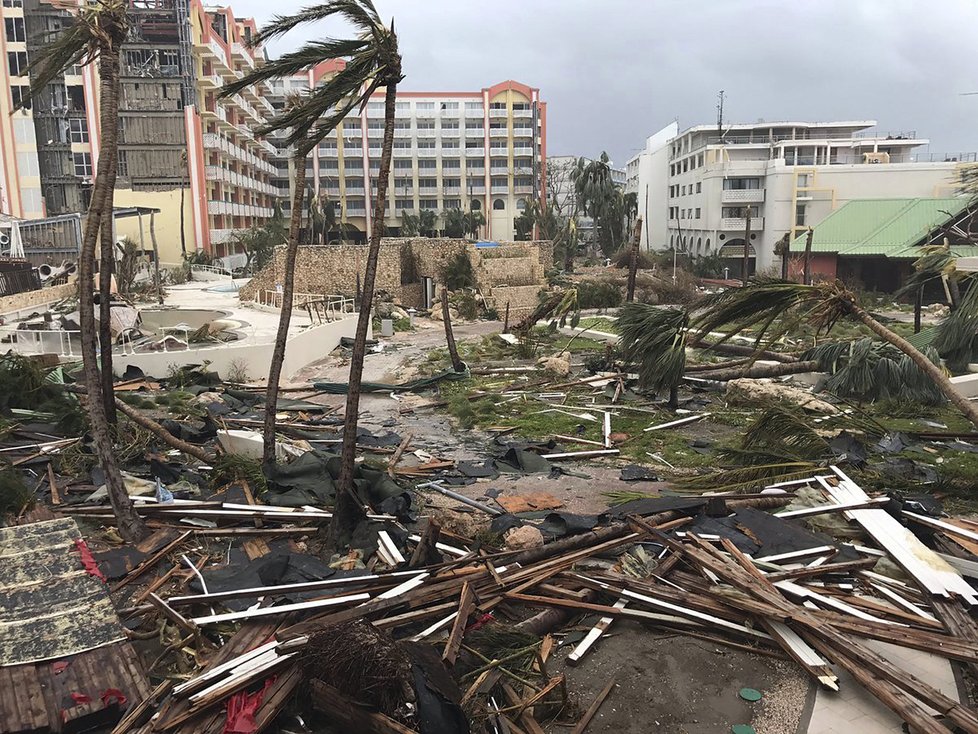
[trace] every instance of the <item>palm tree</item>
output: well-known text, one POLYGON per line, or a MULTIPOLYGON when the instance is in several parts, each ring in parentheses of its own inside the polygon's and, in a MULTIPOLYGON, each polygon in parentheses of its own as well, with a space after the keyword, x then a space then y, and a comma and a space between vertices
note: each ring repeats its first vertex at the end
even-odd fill
POLYGON ((133 508, 120 474, 113 450, 109 418, 115 414, 111 367, 111 337, 102 336, 103 374, 99 372, 96 337, 100 329, 95 323, 93 283, 96 244, 101 230, 102 246, 102 269, 100 278, 101 322, 103 333, 108 327, 108 287, 113 256, 112 219, 118 150, 120 76, 120 50, 128 31, 128 0, 90 0, 74 10, 68 25, 45 42, 43 53, 33 61, 31 68, 31 94, 32 98, 69 68, 97 62, 100 79, 99 108, 101 136, 101 148, 78 262, 80 289, 79 310, 84 377, 88 392, 87 407, 90 427, 97 456, 105 475, 108 493, 120 534, 127 540, 137 540, 146 533, 145 526, 133 508))
POLYGON ((436 236, 437 216, 436 211, 430 210, 421 210, 418 215, 419 219, 419 231, 422 236, 431 237, 436 236))
POLYGON ((611 176, 610 160, 607 154, 603 151, 599 159, 587 161, 583 158, 578 159, 570 175, 574 186, 577 204, 585 216, 591 217, 594 223, 595 244, 599 244, 605 255, 610 256, 617 248, 620 241, 625 209, 624 197, 620 190, 614 183, 611 176))
POLYGON ((287 129, 286 142, 295 148, 297 169, 279 327, 267 386, 263 460, 269 465, 275 462, 275 408, 291 310, 294 270, 305 181, 305 159, 309 151, 354 109, 362 110, 375 92, 385 90, 385 130, 369 248, 363 282, 362 299, 351 361, 344 425, 341 471, 332 528, 334 542, 350 532, 363 516, 363 506, 353 487, 356 450, 356 437, 361 379, 383 227, 392 154, 396 87, 403 77, 396 34, 382 22, 371 0, 330 0, 287 16, 279 16, 252 38, 252 45, 261 45, 299 26, 337 16, 358 30, 355 39, 328 39, 311 41, 224 87, 222 94, 228 97, 265 80, 290 76, 328 60, 346 59, 346 66, 326 82, 293 103, 256 132, 262 135, 287 129))
POLYGON ((768 347, 801 320, 828 333, 839 320, 848 319, 861 323, 883 341, 902 353, 978 428, 978 408, 957 391, 944 369, 906 340, 886 327, 860 306, 855 295, 839 282, 808 285, 759 276, 743 288, 727 290, 704 310, 694 316, 681 309, 660 309, 639 303, 625 304, 618 323, 622 331, 622 348, 629 361, 636 365, 650 387, 677 384, 682 373, 675 365, 684 361, 685 346, 712 332, 722 330, 725 334, 716 344, 720 344, 749 329, 759 350, 768 347), (638 329, 643 318, 647 329, 657 328, 658 334, 646 334, 638 329), (667 311, 656 316, 655 311, 667 311))
POLYGON ((486 224, 485 218, 481 211, 470 211, 465 214, 464 221, 464 231, 469 234, 474 238, 478 238, 480 229, 486 224))
POLYGON ((400 234, 404 237, 414 237, 419 235, 420 231, 420 217, 405 210, 400 214, 400 234))
POLYGON ((466 214, 460 209, 450 209, 444 213, 444 233, 446 237, 453 238, 461 238, 465 236, 467 228, 466 214))

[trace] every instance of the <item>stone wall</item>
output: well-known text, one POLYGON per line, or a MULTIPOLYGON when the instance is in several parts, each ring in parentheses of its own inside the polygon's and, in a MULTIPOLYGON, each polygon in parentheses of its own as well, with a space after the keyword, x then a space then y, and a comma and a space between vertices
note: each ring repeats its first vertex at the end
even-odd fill
MULTIPOLYGON (((386 291, 403 307, 423 307, 423 294, 420 283, 422 277, 432 277, 437 283, 441 281, 444 267, 460 253, 465 253, 471 261, 478 289, 488 298, 498 288, 527 288, 526 294, 532 292, 532 305, 536 305, 536 292, 545 286, 545 269, 552 259, 552 245, 549 241, 535 242, 502 242, 495 248, 477 248, 467 240, 447 238, 385 238, 382 242, 375 289, 386 291)), ((361 278, 364 271, 368 249, 366 245, 333 245, 299 247, 296 263, 295 292, 353 296, 356 291, 358 274, 361 278)), ((283 282, 285 246, 276 249, 273 261, 240 290, 241 300, 254 300, 262 290, 274 291, 283 282)), ((512 291, 511 313, 516 301, 527 302, 528 298, 523 291, 512 291)))
POLYGON ((504 319, 506 307, 508 302, 510 311, 510 324, 514 323, 514 317, 522 317, 532 311, 539 304, 539 292, 546 287, 542 285, 533 285, 529 286, 496 286, 487 297, 487 301, 496 308, 500 319, 504 319))
MULTIPOLYGON (((362 279, 366 266, 368 247, 360 245, 330 245, 326 246, 300 246, 297 252, 294 289, 296 293, 334 294, 351 297, 356 294, 358 278, 362 279)), ((401 260, 400 245, 386 242, 381 244, 375 289, 388 291, 396 298, 400 298, 401 274, 401 260)), ((285 246, 276 248, 274 260, 240 289, 240 300, 254 300, 261 290, 274 290, 284 282, 285 246)))
POLYGON ((31 309, 56 303, 67 298, 76 296, 78 292, 76 279, 74 275, 72 280, 65 284, 11 295, 0 298, 0 315, 15 314, 31 309))

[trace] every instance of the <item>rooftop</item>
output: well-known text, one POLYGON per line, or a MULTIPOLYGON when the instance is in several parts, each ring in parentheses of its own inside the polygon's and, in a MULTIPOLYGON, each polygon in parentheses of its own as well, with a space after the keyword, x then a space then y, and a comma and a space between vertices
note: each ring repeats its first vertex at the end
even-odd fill
MULTIPOLYGON (((836 253, 847 256, 884 256, 894 258, 915 258, 919 256, 918 247, 931 232, 959 214, 968 206, 970 199, 966 197, 949 198, 905 198, 850 201, 828 216, 813 229, 812 253, 836 253)), ((978 246, 952 246, 952 251, 959 256, 978 255, 978 246)), ((806 234, 796 238, 790 247, 793 252, 804 251, 806 234)))

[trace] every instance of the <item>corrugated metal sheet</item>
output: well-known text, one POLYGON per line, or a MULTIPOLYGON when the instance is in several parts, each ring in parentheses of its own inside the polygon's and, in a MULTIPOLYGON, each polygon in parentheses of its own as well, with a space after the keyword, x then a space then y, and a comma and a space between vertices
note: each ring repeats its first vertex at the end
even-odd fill
MULTIPOLYGON (((844 256, 882 256, 902 258, 917 258, 919 254, 915 247, 928 233, 962 211, 970 201, 965 196, 957 198, 853 200, 836 210, 814 228, 812 251, 818 253, 837 253, 844 256)), ((805 247, 805 235, 800 235, 791 245, 792 252, 802 252, 805 247)))

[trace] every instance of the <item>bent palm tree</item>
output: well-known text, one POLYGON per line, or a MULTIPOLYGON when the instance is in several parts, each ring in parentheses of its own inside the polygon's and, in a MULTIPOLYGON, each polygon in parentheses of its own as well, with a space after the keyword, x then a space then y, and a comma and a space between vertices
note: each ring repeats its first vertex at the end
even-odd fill
MULTIPOLYGON (((854 294, 838 282, 808 285, 761 277, 744 287, 723 292, 707 309, 684 322, 674 314, 672 320, 662 324, 663 333, 652 338, 637 331, 634 327, 640 316, 653 320, 652 312, 662 310, 642 304, 627 304, 621 313, 622 346, 629 359, 654 377, 656 368, 665 368, 679 360, 676 352, 685 350, 685 344, 714 331, 723 330, 726 334, 716 343, 721 344, 750 328, 758 349, 766 348, 788 331, 793 324, 804 321, 827 333, 840 319, 850 319, 861 323, 883 341, 900 351, 978 428, 978 409, 954 387, 944 369, 906 340, 883 325, 859 305, 854 294)), ((676 378, 677 371, 673 367, 668 374, 676 378)))
POLYGON ((260 45, 299 26, 336 16, 357 28, 357 38, 312 41, 224 87, 221 94, 228 97, 262 81, 295 74, 328 60, 346 59, 346 66, 329 80, 299 99, 257 131, 261 136, 277 130, 288 130, 287 143, 295 148, 297 168, 279 328, 269 373, 264 430, 264 461, 274 463, 274 414, 292 304, 292 287, 305 180, 305 158, 309 151, 353 109, 363 109, 372 95, 383 87, 385 95, 385 130, 369 248, 362 289, 362 299, 352 356, 344 425, 341 473, 333 522, 334 540, 351 530, 363 515, 362 504, 354 491, 353 482, 360 387, 383 226, 392 153, 396 87, 402 76, 396 33, 382 22, 371 0, 334 0, 306 8, 291 16, 279 16, 252 38, 252 45, 260 45))
POLYGON ((105 474, 108 493, 121 536, 129 541, 145 535, 145 527, 130 502, 115 459, 108 415, 115 415, 111 367, 111 339, 104 334, 108 328, 108 291, 113 253, 111 230, 118 148, 118 111, 120 50, 128 29, 128 3, 124 0, 91 0, 75 10, 66 28, 46 41, 42 54, 31 65, 31 96, 35 95, 71 67, 97 62, 100 76, 100 110, 101 148, 78 262, 80 289, 79 311, 84 375, 89 397, 87 404, 90 427, 97 456, 105 474), (100 277, 102 310, 101 327, 95 324, 93 289, 95 250, 100 231, 102 235, 102 270, 100 277), (103 372, 100 378, 95 337, 100 327, 102 331, 103 372))

